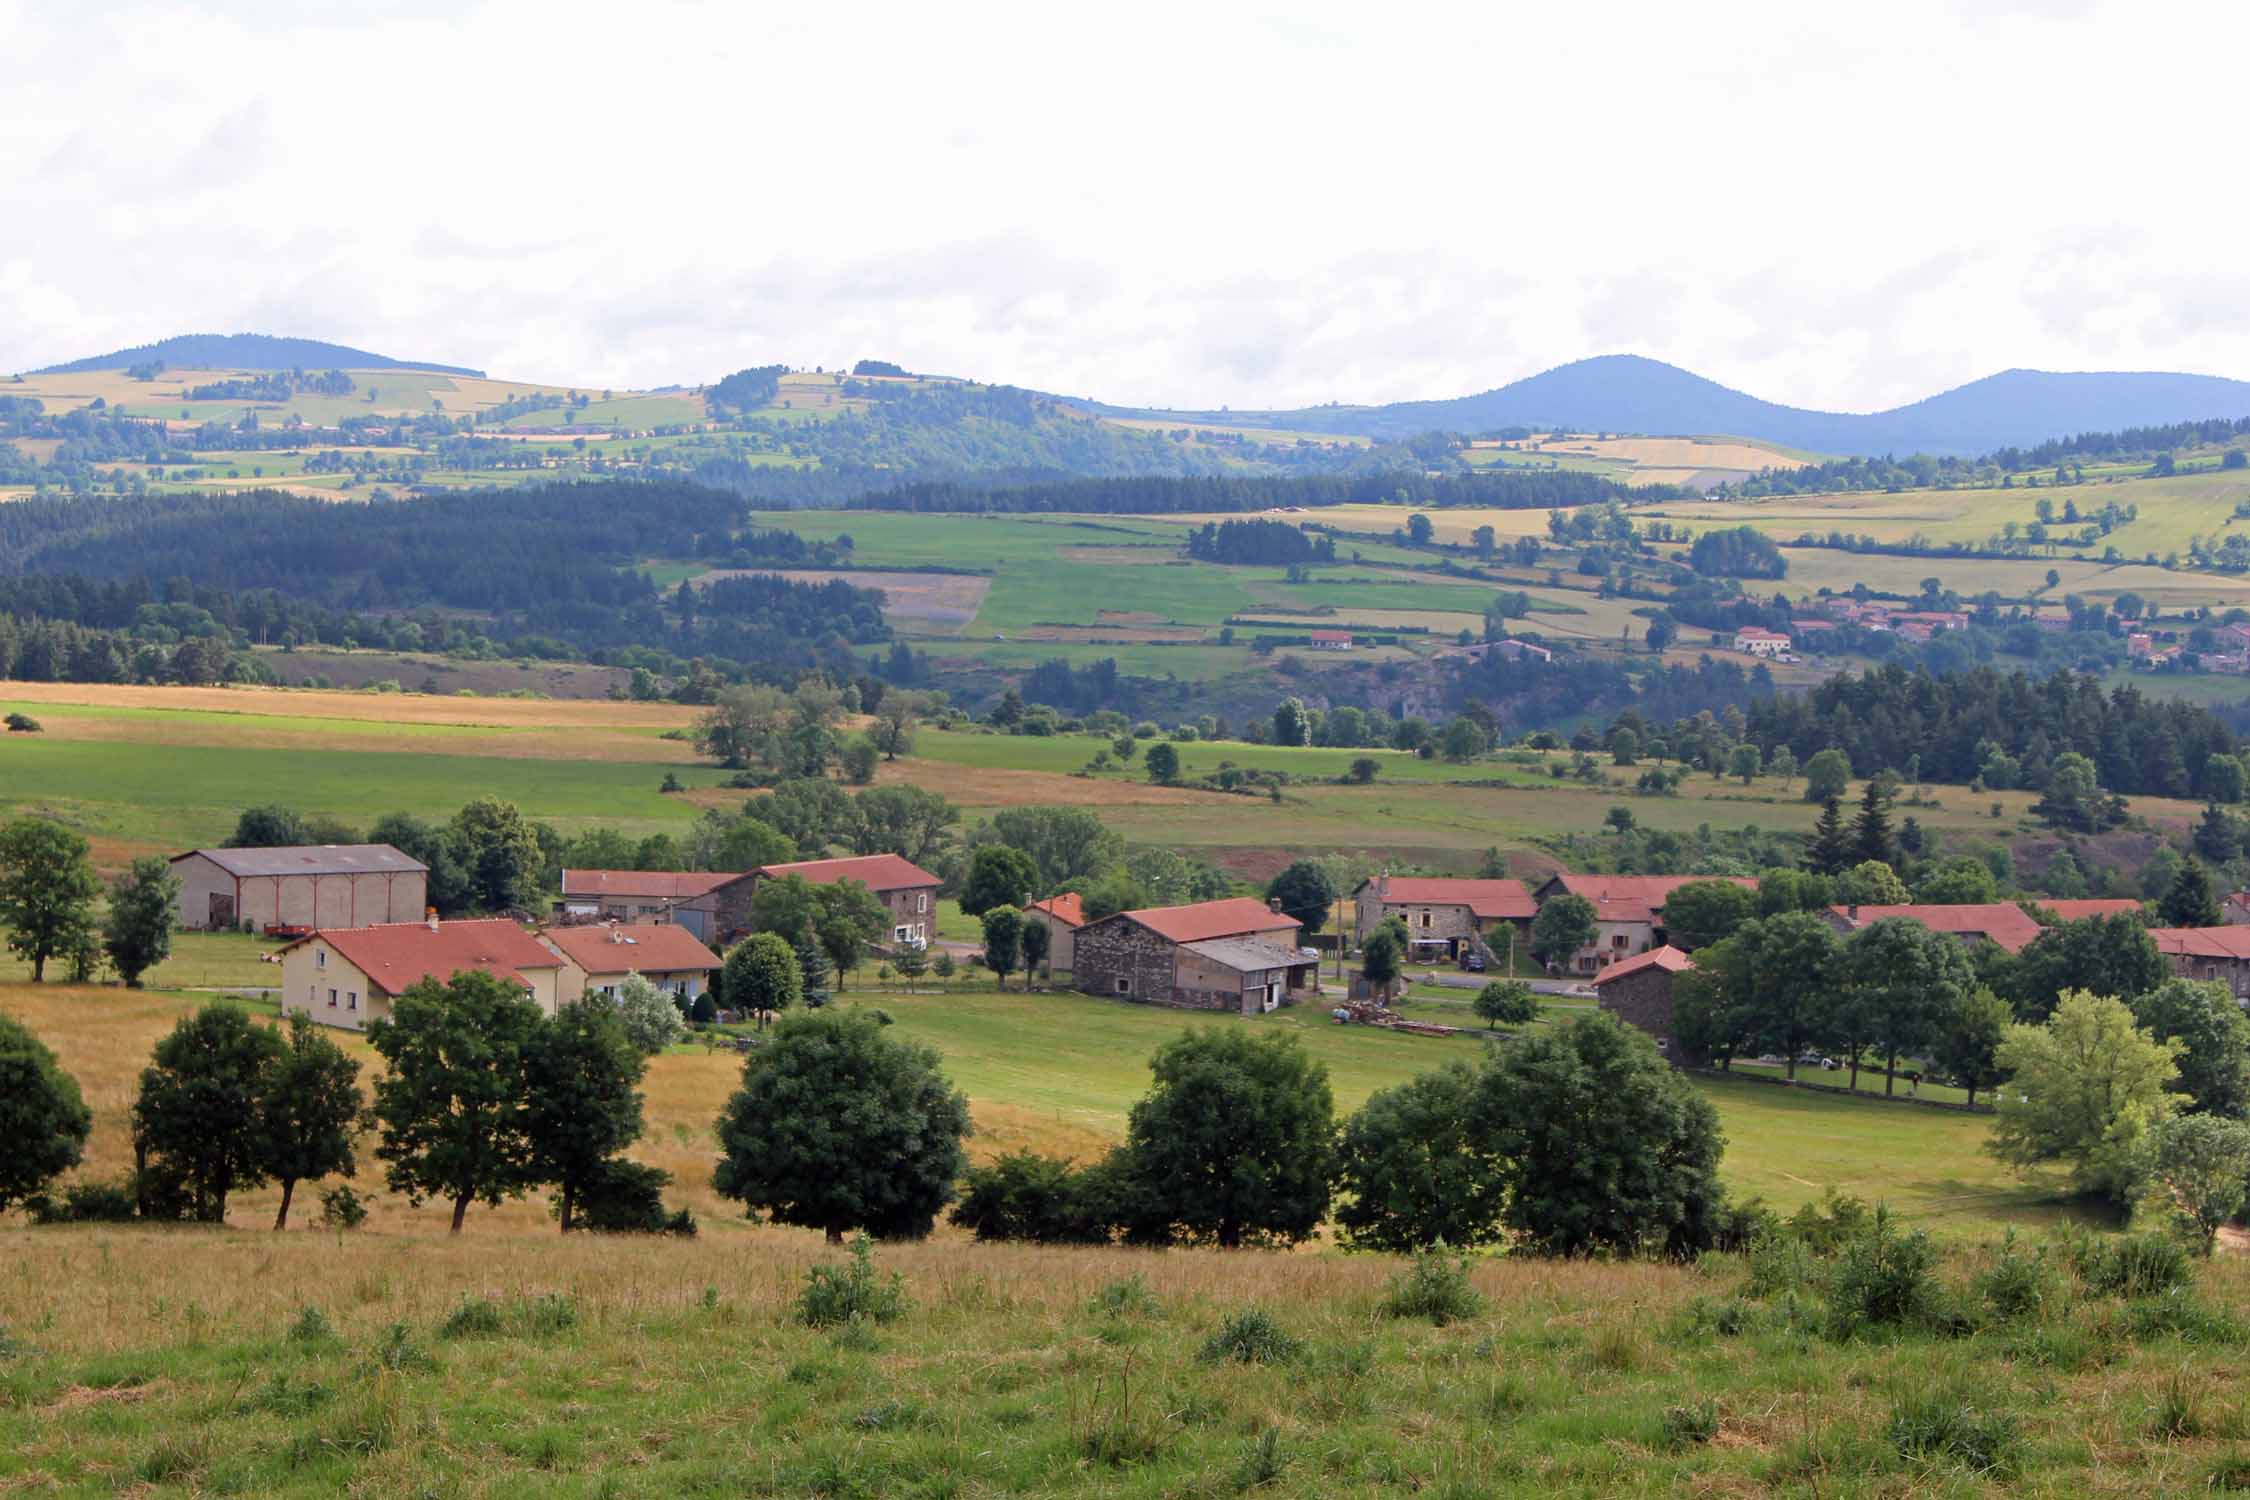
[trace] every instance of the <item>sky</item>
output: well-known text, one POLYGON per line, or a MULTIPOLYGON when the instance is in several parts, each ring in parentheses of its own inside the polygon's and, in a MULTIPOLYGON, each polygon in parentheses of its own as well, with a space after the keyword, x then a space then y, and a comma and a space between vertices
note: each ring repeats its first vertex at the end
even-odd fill
POLYGON ((609 388, 701 383, 750 364, 832 367, 859 358, 1135 405, 1264 407, 1460 396, 1596 353, 1644 353, 1776 401, 1844 411, 1886 408, 2005 368, 2178 370, 2250 378, 2250 199, 2234 180, 2250 6, 2085 1, 1490 4, 790 5, 489 0, 167 0, 158 4, 0 0, 0 370, 27 369, 189 331, 312 336, 524 380, 609 388))

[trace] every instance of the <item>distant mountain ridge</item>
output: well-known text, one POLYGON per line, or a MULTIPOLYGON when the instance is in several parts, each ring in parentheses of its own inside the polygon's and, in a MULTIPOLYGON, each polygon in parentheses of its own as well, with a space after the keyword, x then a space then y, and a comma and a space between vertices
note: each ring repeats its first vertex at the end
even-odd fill
POLYGON ((325 341, 258 334, 201 334, 170 337, 155 343, 28 371, 38 375, 83 373, 124 368, 159 361, 174 369, 281 370, 294 369, 394 369, 482 377, 482 370, 429 362, 407 361, 325 341))
POLYGON ((1141 413, 1157 417, 1258 423, 1295 431, 1344 433, 1394 439, 1432 430, 1472 432, 1519 426, 1670 436, 1725 434, 1829 454, 1868 456, 1914 453, 1971 456, 2085 432, 2250 414, 2250 382, 2200 375, 2161 373, 2062 373, 2012 369, 1900 407, 1869 414, 1833 413, 1770 403, 1663 362, 1638 356, 1614 355, 1579 360, 1474 396, 1367 407, 1328 407, 1265 413, 1141 413))

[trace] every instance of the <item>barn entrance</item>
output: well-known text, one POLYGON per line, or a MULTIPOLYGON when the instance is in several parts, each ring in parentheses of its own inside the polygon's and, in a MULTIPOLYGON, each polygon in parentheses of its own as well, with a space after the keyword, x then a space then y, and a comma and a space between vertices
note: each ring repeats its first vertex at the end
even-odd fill
POLYGON ((209 920, 208 925, 211 930, 229 930, 235 926, 236 920, 234 899, 232 895, 213 893, 209 899, 209 920))

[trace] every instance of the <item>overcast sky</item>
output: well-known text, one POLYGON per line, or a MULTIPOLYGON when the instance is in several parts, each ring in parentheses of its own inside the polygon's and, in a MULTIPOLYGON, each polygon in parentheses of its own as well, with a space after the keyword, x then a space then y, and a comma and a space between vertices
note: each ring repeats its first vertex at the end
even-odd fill
POLYGON ((2250 6, 2047 0, 1958 5, 1757 3, 1033 5, 566 3, 0 1, 0 369, 29 368, 186 331, 304 334, 518 378, 603 387, 699 382, 756 362, 832 365, 863 357, 1126 403, 1252 406, 1464 395, 1591 353, 1642 352, 1793 405, 1872 410, 2008 367, 2185 370, 2250 378, 2250 261, 2238 164, 2250 6))

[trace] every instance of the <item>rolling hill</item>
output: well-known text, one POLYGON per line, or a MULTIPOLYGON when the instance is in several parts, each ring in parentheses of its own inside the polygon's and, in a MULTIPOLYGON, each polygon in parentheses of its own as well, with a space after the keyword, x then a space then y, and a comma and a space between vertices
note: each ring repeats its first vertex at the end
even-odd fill
POLYGON ((1863 414, 1826 412, 1768 402, 1671 365, 1638 356, 1614 355, 1576 361, 1477 395, 1370 407, 1326 407, 1251 415, 1230 412, 1223 421, 1394 439, 1432 430, 1475 432, 1514 427, 1673 435, 1725 433, 1817 452, 1852 455, 1926 453, 1965 456, 2087 431, 2250 414, 2250 382, 2198 375, 2159 373, 2065 373, 2012 369, 1888 411, 1863 414))
POLYGON ((460 366, 403 360, 321 340, 253 334, 198 334, 175 336, 153 343, 51 366, 27 373, 39 375, 88 373, 160 362, 171 368, 256 371, 298 369, 413 370, 478 377, 484 372, 460 366))

